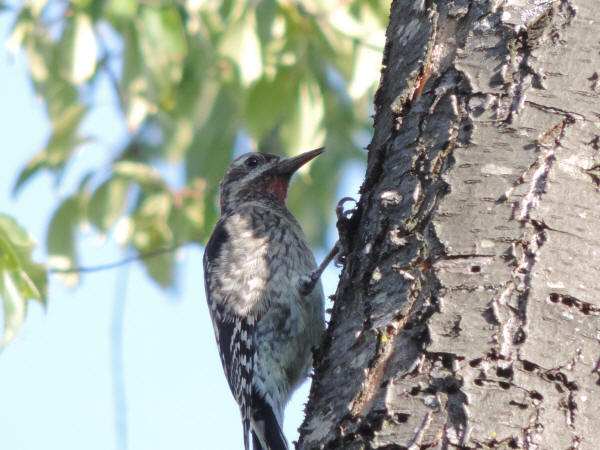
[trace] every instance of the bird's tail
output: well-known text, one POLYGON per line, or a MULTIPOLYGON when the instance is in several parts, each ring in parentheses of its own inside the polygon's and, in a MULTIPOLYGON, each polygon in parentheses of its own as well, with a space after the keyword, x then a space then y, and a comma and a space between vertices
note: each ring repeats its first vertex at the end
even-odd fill
POLYGON ((244 446, 244 450, 250 450, 249 445, 249 439, 250 421, 244 419, 243 422, 243 432, 244 446))
POLYGON ((282 430, 282 425, 280 421, 270 405, 266 402, 264 398, 259 398, 255 395, 253 399, 252 432, 253 450, 289 450, 287 442, 282 430))

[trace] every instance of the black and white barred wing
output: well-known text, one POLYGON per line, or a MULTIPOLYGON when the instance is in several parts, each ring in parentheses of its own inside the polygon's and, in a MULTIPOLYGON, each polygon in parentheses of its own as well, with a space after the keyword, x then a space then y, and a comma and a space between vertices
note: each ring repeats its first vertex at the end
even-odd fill
POLYGON ((207 300, 223 368, 231 391, 241 410, 245 450, 249 450, 249 439, 251 412, 252 386, 254 359, 254 332, 255 324, 252 317, 242 317, 236 314, 230 309, 226 309, 226 304, 236 300, 230 297, 235 296, 236 292, 224 292, 219 279, 215 275, 214 266, 218 261, 220 250, 228 237, 224 227, 220 222, 216 227, 206 247, 204 258, 204 275, 207 300))
POLYGON ((254 343, 253 339, 254 333, 254 325, 249 323, 247 319, 236 318, 232 320, 230 316, 224 317, 217 306, 211 313, 215 334, 220 351, 221 361, 231 391, 241 410, 244 437, 245 449, 249 449, 249 439, 251 412, 253 367, 254 343))

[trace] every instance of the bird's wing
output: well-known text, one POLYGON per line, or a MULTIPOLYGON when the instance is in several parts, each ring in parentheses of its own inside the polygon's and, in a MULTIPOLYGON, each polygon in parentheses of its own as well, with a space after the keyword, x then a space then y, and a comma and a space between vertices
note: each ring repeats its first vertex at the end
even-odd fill
POLYGON ((253 376, 254 356, 254 333, 255 323, 251 317, 245 318, 236 314, 230 309, 225 310, 227 304, 237 292, 220 292, 221 287, 219 281, 210 275, 220 256, 220 252, 229 237, 223 223, 219 221, 207 244, 204 257, 204 275, 207 300, 220 353, 222 365, 231 391, 235 399, 240 406, 243 426, 245 450, 249 450, 249 436, 251 413, 252 391, 251 381, 253 376))

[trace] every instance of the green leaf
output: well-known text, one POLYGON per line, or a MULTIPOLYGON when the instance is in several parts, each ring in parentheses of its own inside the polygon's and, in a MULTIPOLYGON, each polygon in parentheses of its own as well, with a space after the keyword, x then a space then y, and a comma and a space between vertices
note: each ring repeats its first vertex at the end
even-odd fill
POLYGON ((173 241, 178 244, 191 241, 202 243, 205 234, 204 233, 206 215, 205 206, 205 194, 206 186, 204 182, 200 180, 196 180, 193 184, 184 188, 174 196, 173 207, 168 218, 168 225, 173 235, 173 241))
MULTIPOLYGON (((50 222, 46 238, 47 249, 51 266, 58 269, 71 269, 77 267, 76 232, 81 221, 83 210, 81 196, 75 195, 65 199, 55 212, 50 222)), ((79 277, 77 273, 59 274, 59 276, 67 286, 73 286, 78 283, 79 277)))
MULTIPOLYGON (((79 93, 77 88, 62 78, 58 79, 53 76, 50 78, 48 83, 44 83, 39 91, 44 97, 47 103, 46 108, 53 127, 61 129, 66 128, 70 125, 76 127, 81 119, 87 111, 87 106, 83 103, 79 101, 79 93)), ((57 77, 61 75, 56 74, 57 77)))
POLYGON ((208 113, 212 108, 212 104, 222 84, 220 71, 215 71, 215 67, 221 63, 212 44, 203 39, 189 39, 189 47, 188 56, 185 60, 184 70, 181 81, 177 87, 175 98, 175 108, 168 114, 177 121, 184 119, 190 120, 197 127, 201 126, 208 113))
POLYGON ((159 59, 164 59, 163 63, 167 61, 173 61, 184 56, 187 50, 185 33, 179 12, 175 6, 161 5, 163 6, 144 5, 141 14, 143 25, 144 38, 149 45, 153 47, 156 52, 155 56, 159 59))
POLYGON ((280 154, 285 154, 285 150, 281 138, 281 128, 279 124, 272 128, 269 132, 264 135, 258 144, 258 151, 265 153, 280 154))
POLYGON ((286 121, 291 119, 297 107, 297 91, 300 74, 295 68, 281 68, 273 80, 264 77, 259 81, 249 90, 246 108, 246 118, 248 130, 253 137, 258 140, 263 138, 265 134, 273 129, 273 127, 286 121))
POLYGON ((150 277, 162 287, 171 286, 174 280, 174 251, 161 252, 161 249, 168 249, 174 245, 173 233, 167 223, 172 207, 172 198, 165 192, 148 195, 142 202, 134 217, 133 245, 141 255, 156 252, 153 256, 142 259, 142 263, 146 268, 150 277))
POLYGON ((13 188, 12 194, 15 196, 25 183, 42 169, 52 170, 58 174, 60 173, 77 147, 86 140, 78 136, 78 128, 87 111, 87 106, 78 103, 55 109, 54 113, 54 117, 52 121, 53 131, 48 140, 46 148, 34 156, 21 171, 13 188))
POLYGON ((52 122, 53 130, 45 150, 47 157, 47 163, 50 169, 60 169, 65 165, 72 154, 81 143, 86 142, 86 139, 82 138, 78 135, 78 129, 81 122, 87 111, 87 106, 80 104, 73 104, 64 109, 61 114, 55 117, 52 122))
POLYGON ((112 177, 107 180, 98 187, 92 195, 87 206, 87 219, 102 232, 105 232, 114 225, 117 220, 123 213, 125 209, 127 201, 127 194, 130 183, 128 180, 118 177, 112 177))
POLYGON ((119 161, 113 165, 113 172, 118 175, 126 179, 134 181, 140 184, 143 188, 152 190, 154 189, 165 190, 168 188, 157 169, 141 162, 125 161, 119 161))
POLYGON ((22 8, 15 21, 9 37, 6 40, 6 47, 12 54, 17 54, 26 37, 32 32, 35 27, 31 9, 27 8, 22 8))
POLYGON ((88 80, 93 75, 96 66, 97 54, 96 40, 95 35, 90 17, 86 14, 80 13, 76 13, 67 20, 59 46, 60 58, 63 64, 63 68, 68 69, 62 74, 74 84, 81 84, 88 80))
POLYGON ((138 0, 108 0, 106 7, 106 12, 107 16, 117 19, 122 20, 133 19, 137 13, 138 7, 138 0))
POLYGON ((2 342, 2 347, 16 335, 19 327, 24 319, 27 299, 35 299, 45 305, 47 294, 47 270, 45 266, 35 263, 31 258, 31 253, 36 244, 23 228, 16 223, 10 216, 0 214, 0 295, 2 299, 4 311, 4 334, 2 342))
POLYGON ((323 96, 318 84, 310 80, 305 80, 299 84, 298 91, 298 100, 297 107, 291 119, 282 125, 282 138, 290 155, 295 155, 310 149, 316 148, 322 145, 324 141, 326 133, 323 127, 323 121, 325 109, 323 96))
POLYGON ((230 27, 225 35, 223 40, 220 45, 220 53, 235 63, 240 75, 241 84, 247 87, 262 76, 263 71, 261 49, 260 43, 256 31, 256 23, 255 16, 253 11, 248 11, 244 18, 230 27))
POLYGON ((267 46, 272 41, 272 31, 273 21, 275 17, 277 6, 277 2, 274 0, 261 0, 256 6, 256 30, 263 47, 267 46))
POLYGON ((167 160, 180 160, 185 154, 193 140, 194 134, 194 124, 188 119, 184 117, 176 121, 169 133, 165 138, 162 144, 163 152, 167 160))
POLYGON ((12 193, 13 196, 16 196, 23 185, 34 175, 41 169, 48 166, 46 165, 47 158, 46 151, 42 151, 34 156, 25 166, 21 171, 13 188, 12 193))
POLYGON ((353 99, 357 99, 361 97, 371 89, 373 89, 380 77, 380 72, 372 68, 381 66, 383 50, 385 43, 385 37, 379 27, 378 18, 367 8, 363 6, 363 14, 361 15, 362 37, 358 42, 358 49, 357 49, 352 72, 352 78, 349 87, 349 94, 353 99))
POLYGON ((143 75, 143 57, 140 47, 140 37, 138 31, 133 23, 129 23, 122 29, 123 49, 123 67, 121 75, 125 115, 128 127, 132 133, 138 130, 139 126, 142 124, 150 110, 156 107, 147 97, 148 93, 148 84, 143 75))
POLYGON ((204 235, 207 235, 217 218, 216 210, 213 206, 219 182, 231 158, 233 147, 238 130, 235 120, 223 121, 223 117, 233 118, 236 113, 235 105, 228 91, 223 88, 219 93, 214 103, 210 116, 201 128, 197 129, 193 142, 187 155, 185 164, 187 180, 204 183, 208 188, 204 191, 207 205, 204 209, 204 235))
POLYGON ((18 286, 18 272, 13 270, 3 270, 0 280, 0 294, 3 300, 4 314, 5 318, 4 323, 4 332, 2 342, 2 347, 16 336, 16 334, 25 317, 26 301, 22 291, 18 286))
POLYGON ((174 93, 175 85, 180 81, 182 76, 184 59, 187 53, 187 45, 185 32, 178 9, 174 5, 166 6, 143 5, 140 9, 141 27, 139 35, 141 49, 144 56, 143 62, 150 70, 156 88, 154 96, 161 107, 168 111, 174 108, 174 93))
POLYGON ((75 19, 75 39, 73 51, 73 56, 70 74, 71 80, 76 84, 81 84, 90 78, 94 73, 96 65, 97 53, 96 39, 90 18, 84 14, 76 14, 75 19))
MULTIPOLYGON (((98 171, 117 163, 109 177, 114 180, 96 187, 83 214, 101 231, 112 227, 124 231, 122 242, 131 243, 136 230, 140 239, 158 244, 192 236, 198 239, 205 237, 217 218, 216 195, 219 182, 230 161, 238 135, 249 133, 251 146, 279 154, 294 154, 326 143, 329 162, 323 178, 315 177, 311 185, 306 167, 289 198, 290 202, 314 194, 315 201, 296 210, 312 237, 324 229, 322 217, 329 217, 341 165, 358 154, 356 137, 370 134, 369 95, 379 76, 380 55, 376 47, 383 41, 389 3, 374 0, 283 2, 277 0, 206 2, 111 0, 85 0, 67 3, 56 11, 44 7, 46 0, 29 0, 21 7, 10 39, 13 50, 26 49, 30 78, 52 124, 52 134, 45 148, 29 162, 17 178, 15 192, 42 170, 53 171, 58 185, 68 166, 70 176, 80 176, 79 164, 69 164, 82 141, 81 126, 88 106, 94 109, 115 98, 128 127, 131 145, 120 149, 118 144, 99 151, 98 171), (118 198, 123 183, 140 184, 140 206, 151 194, 168 193, 172 203, 168 217, 140 226, 131 216, 118 220, 124 208, 124 197, 118 198), (172 193, 150 163, 161 166, 166 159, 170 163, 183 162, 188 187, 200 182, 205 187, 195 200, 172 193), (95 74, 106 71, 108 83, 97 84, 95 74), (95 25, 108 22, 111 29, 108 36, 95 25), (108 38, 99 56, 100 38, 108 38), (107 86, 115 95, 106 96, 101 92, 107 86)), ((78 189, 82 200, 88 194, 91 183, 78 189)), ((92 180, 108 180, 96 172, 92 180)), ((320 158, 312 165, 323 166, 320 158)))
POLYGON ((123 55, 123 68, 121 76, 123 85, 126 87, 128 86, 140 77, 142 68, 142 56, 140 50, 139 34, 138 31, 133 24, 127 24, 123 29, 121 33, 122 34, 124 50, 123 55))
POLYGON ((165 249, 164 252, 157 253, 149 257, 143 259, 142 263, 146 269, 150 278, 156 282, 160 287, 167 288, 172 286, 175 280, 175 249, 169 249, 170 243, 161 239, 157 234, 153 240, 152 238, 150 247, 137 247, 140 253, 147 253, 159 249, 165 249))

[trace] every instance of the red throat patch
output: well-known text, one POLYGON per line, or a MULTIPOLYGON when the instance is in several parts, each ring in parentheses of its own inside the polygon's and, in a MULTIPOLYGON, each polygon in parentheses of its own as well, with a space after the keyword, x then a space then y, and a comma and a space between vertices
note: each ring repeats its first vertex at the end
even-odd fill
POLYGON ((266 190, 273 193, 278 198, 281 203, 285 203, 285 199, 286 199, 289 180, 284 178, 275 178, 269 182, 266 186, 266 190))

